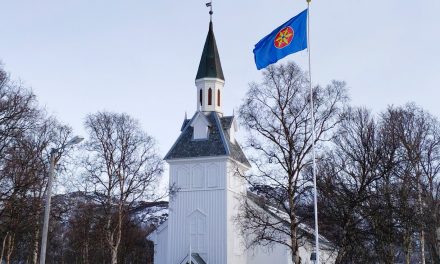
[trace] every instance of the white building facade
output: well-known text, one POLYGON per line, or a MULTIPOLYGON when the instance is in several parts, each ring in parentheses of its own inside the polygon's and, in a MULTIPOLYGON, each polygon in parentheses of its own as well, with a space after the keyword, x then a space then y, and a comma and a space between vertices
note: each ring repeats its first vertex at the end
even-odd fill
MULTIPOLYGON (((184 120, 180 135, 165 157, 169 165, 169 182, 172 192, 169 202, 169 213, 168 220, 160 226, 150 237, 154 241, 155 247, 154 264, 173 264, 190 263, 190 255, 192 263, 227 264, 291 263, 289 250, 283 246, 275 246, 269 249, 259 248, 252 250, 246 250, 240 230, 234 220, 240 208, 240 201, 246 197, 247 190, 245 182, 240 175, 251 167, 235 137, 237 126, 235 116, 224 116, 221 108, 222 104, 223 89, 225 82, 214 35, 212 22, 210 22, 209 29, 195 81, 197 110, 192 118, 184 120)), ((305 248, 300 249, 304 263, 309 263, 311 249, 305 248)))

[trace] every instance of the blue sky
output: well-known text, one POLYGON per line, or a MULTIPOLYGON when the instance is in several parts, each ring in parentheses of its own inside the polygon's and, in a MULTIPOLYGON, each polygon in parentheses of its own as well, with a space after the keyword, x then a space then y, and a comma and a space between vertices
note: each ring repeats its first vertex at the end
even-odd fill
MULTIPOLYGON (((191 116, 196 109, 196 90, 194 81, 208 27, 209 16, 203 0, 124 1, 108 0, 87 0, 65 1, 56 0, 26 1, 2 1, 2 13, 0 17, 0 59, 13 78, 20 79, 36 93, 40 102, 52 114, 73 127, 77 134, 85 134, 81 124, 87 114, 102 110, 125 112, 139 119, 144 129, 158 140, 161 153, 165 154, 178 135, 185 111, 191 116)), ((311 8, 311 26, 312 70, 314 82, 324 85, 333 79, 345 80, 349 86, 352 104, 369 107, 377 113, 391 104, 398 105, 411 101, 416 103, 435 115, 440 116, 439 92, 440 74, 440 0, 409 0, 337 0, 327 1, 313 0, 311 8)), ((214 1, 214 28, 226 81, 223 96, 223 111, 228 115, 239 106, 251 81, 259 81, 261 74, 254 65, 252 51, 254 44, 275 28, 307 7, 305 1, 269 0, 214 1)), ((307 65, 307 52, 300 52, 283 60, 293 60, 305 69, 307 65)))

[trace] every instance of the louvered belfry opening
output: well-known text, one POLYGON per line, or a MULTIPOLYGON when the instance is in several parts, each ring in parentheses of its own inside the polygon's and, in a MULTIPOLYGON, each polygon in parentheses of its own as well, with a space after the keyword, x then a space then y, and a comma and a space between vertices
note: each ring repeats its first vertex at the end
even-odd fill
POLYGON ((208 91, 208 105, 212 105, 212 88, 209 88, 208 91))

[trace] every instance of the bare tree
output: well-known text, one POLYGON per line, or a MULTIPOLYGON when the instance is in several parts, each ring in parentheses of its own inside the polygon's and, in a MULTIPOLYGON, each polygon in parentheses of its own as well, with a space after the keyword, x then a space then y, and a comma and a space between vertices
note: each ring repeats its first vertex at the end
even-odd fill
MULTIPOLYGON (((67 194, 54 196, 51 215, 48 251, 48 261, 55 263, 103 263, 107 263, 118 257, 118 253, 110 250, 108 238, 112 236, 113 241, 119 243, 122 251, 119 257, 122 262, 144 263, 148 253, 145 235, 151 229, 138 221, 138 216, 127 216, 133 204, 139 199, 152 199, 155 180, 162 170, 162 162, 155 153, 154 142, 151 138, 141 131, 137 122, 125 115, 121 115, 105 113, 98 118, 99 114, 89 117, 91 136, 87 146, 91 149, 88 156, 88 179, 94 184, 96 200, 80 200, 83 206, 78 206, 78 214, 74 213, 74 205, 78 202, 67 194), (104 176, 107 171, 111 171, 111 198, 107 200, 105 189, 94 176, 104 176), (98 122, 104 120, 104 116, 110 117, 111 133, 98 122), (106 151, 114 146, 110 153, 106 151), (105 135, 110 135, 106 142, 105 135), (107 167, 112 161, 114 165, 107 167)), ((60 148, 70 136, 72 130, 46 114, 38 105, 34 94, 19 83, 11 81, 7 73, 0 66, 0 263, 37 263, 40 239, 42 201, 46 191, 49 157, 51 148, 60 148)), ((64 158, 62 163, 58 163, 56 175, 61 175, 68 168, 64 158)))
MULTIPOLYGON (((4 180, 5 174, 3 172, 6 160, 8 159, 6 152, 12 147, 14 141, 18 138, 22 137, 25 132, 31 129, 35 126, 35 119, 39 112, 36 107, 36 103, 35 96, 30 92, 19 84, 15 83, 9 79, 9 75, 0 67, 0 201, 2 201, 13 192, 4 180)), ((0 207, 0 217, 3 210, 0 207)))
POLYGON ((338 247, 337 263, 370 262, 392 263, 399 262, 412 263, 425 261, 429 257, 432 263, 438 262, 437 252, 436 231, 438 227, 438 192, 440 151, 439 128, 437 120, 415 105, 410 104, 403 107, 390 107, 380 117, 379 121, 374 121, 370 114, 364 110, 350 111, 342 123, 330 149, 321 162, 319 184, 321 224, 322 230, 338 247), (425 239, 428 245, 425 249, 425 239))
POLYGON ((425 223, 427 245, 429 248, 431 263, 440 264, 440 129, 439 124, 436 120, 433 124, 433 128, 431 136, 427 140, 426 148, 424 148, 421 162, 421 166, 424 176, 423 185, 424 189, 423 194, 424 199, 423 199, 426 210, 424 210, 423 218, 425 223))
POLYGON ((331 239, 337 245, 338 251, 336 263, 373 262, 394 263, 395 252, 392 247, 393 242, 381 236, 381 241, 387 244, 386 248, 378 254, 371 254, 375 251, 374 244, 374 230, 380 229, 384 219, 378 220, 374 217, 370 217, 378 208, 374 207, 374 210, 369 210, 368 203, 374 204, 373 202, 377 196, 381 196, 380 200, 382 203, 383 193, 377 193, 377 188, 379 181, 392 172, 396 163, 394 154, 398 145, 393 143, 366 109, 348 109, 344 120, 340 125, 331 147, 320 164, 320 176, 318 180, 319 192, 319 205, 323 228, 327 238, 331 239))
POLYGON ((92 185, 97 198, 104 210, 105 224, 103 228, 108 246, 111 253, 111 263, 116 264, 118 260, 118 250, 122 237, 122 224, 134 202, 141 198, 148 199, 153 199, 157 194, 155 190, 157 180, 162 171, 163 162, 158 156, 155 146, 155 141, 142 130, 138 122, 127 115, 107 112, 98 112, 87 117, 85 124, 90 139, 85 143, 85 148, 88 153, 85 162, 85 166, 87 179, 92 185))
MULTIPOLYGON (((259 189, 259 194, 273 206, 284 213, 287 217, 277 218, 269 217, 259 211, 245 200, 243 212, 239 218, 243 231, 254 234, 249 242, 249 246, 278 243, 287 246, 291 251, 291 256, 293 263, 301 263, 298 250, 300 238, 298 227, 301 222, 298 212, 305 203, 307 190, 311 185, 311 180, 304 172, 310 165, 311 160, 312 140, 311 115, 309 83, 305 73, 294 62, 284 65, 268 67, 263 73, 263 83, 252 83, 244 101, 239 110, 241 123, 249 133, 247 144, 254 155, 250 159, 254 167, 253 173, 245 176, 249 184, 255 188, 259 189)), ((334 81, 325 87, 318 86, 314 87, 314 106, 316 142, 329 140, 332 136, 331 131, 340 121, 341 110, 347 99, 345 83, 334 81)))
POLYGON ((40 221, 41 200, 45 190, 46 182, 48 155, 51 147, 55 147, 63 141, 70 134, 70 129, 60 124, 54 119, 47 116, 45 112, 38 107, 36 99, 33 93, 19 83, 11 80, 6 72, 0 66, 0 224, 0 235, 2 243, 0 262, 5 258, 6 263, 10 263, 15 258, 20 259, 27 258, 33 263, 37 262, 40 221))
POLYGON ((16 247, 23 247, 25 243, 27 251, 22 248, 21 253, 25 252, 30 255, 33 263, 37 263, 39 241, 40 239, 40 214, 42 210, 42 202, 43 196, 46 190, 49 155, 51 147, 62 145, 70 135, 70 128, 60 124, 54 119, 41 115, 35 120, 32 128, 23 133, 20 137, 16 137, 12 142, 11 146, 7 148, 2 180, 4 188, 4 210, 2 216, 3 223, 6 228, 9 235, 15 237, 16 245, 10 245, 8 250, 12 251, 16 247))
MULTIPOLYGON (((418 243, 420 254, 420 262, 424 264, 426 261, 427 250, 425 246, 426 242, 425 234, 428 227, 430 235, 435 234, 435 229, 438 228, 438 215, 432 215, 433 210, 438 210, 438 185, 439 177, 438 173, 439 167, 439 155, 438 150, 440 142, 438 134, 439 132, 439 126, 438 121, 427 112, 413 104, 408 104, 403 107, 394 108, 392 107, 388 109, 389 122, 393 122, 396 129, 395 131, 401 145, 401 155, 404 162, 405 170, 402 176, 406 176, 406 180, 405 184, 412 192, 408 201, 408 207, 413 207, 416 211, 410 216, 413 223, 413 228, 418 234, 418 243), (426 219, 433 221, 434 226, 427 225, 426 219), (427 207, 428 204, 433 207, 427 207)), ((408 255, 405 262, 409 263, 410 259, 408 255)), ((410 234, 408 234, 406 240, 410 240, 410 234)), ((435 249, 430 255, 436 255, 435 249)), ((404 197, 398 197, 402 202, 404 197)))

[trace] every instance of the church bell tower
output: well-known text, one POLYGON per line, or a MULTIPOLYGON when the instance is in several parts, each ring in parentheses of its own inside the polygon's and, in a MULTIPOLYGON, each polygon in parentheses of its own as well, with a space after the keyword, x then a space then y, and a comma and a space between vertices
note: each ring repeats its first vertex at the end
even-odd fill
POLYGON ((197 107, 203 112, 215 111, 221 114, 222 92, 225 82, 218 51, 213 30, 213 24, 210 20, 208 34, 205 43, 199 66, 197 73, 195 82, 197 90, 197 107))
POLYGON ((225 82, 213 29, 213 24, 211 19, 195 81, 197 96, 197 107, 193 116, 189 120, 185 117, 181 129, 181 134, 164 158, 169 165, 169 180, 170 188, 174 191, 169 200, 169 216, 167 221, 158 228, 157 235, 158 244, 155 255, 155 263, 166 264, 206 263, 213 264, 246 264, 247 259, 239 229, 235 224, 234 219, 239 209, 240 198, 246 195, 245 183, 240 174, 249 169, 250 165, 235 137, 237 130, 237 124, 234 116, 224 116, 221 108, 223 101, 223 89, 225 82))

